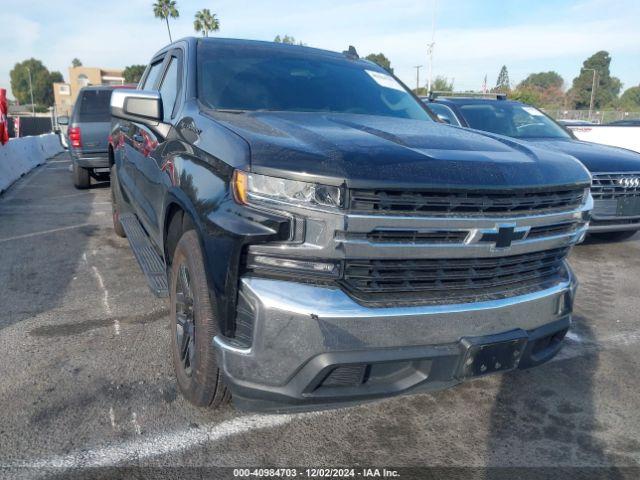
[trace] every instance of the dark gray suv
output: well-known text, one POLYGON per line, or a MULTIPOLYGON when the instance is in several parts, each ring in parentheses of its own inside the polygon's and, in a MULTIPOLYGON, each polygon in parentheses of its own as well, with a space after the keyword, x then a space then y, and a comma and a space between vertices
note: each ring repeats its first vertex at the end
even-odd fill
POLYGON ((73 181, 76 188, 89 188, 91 176, 96 179, 109 176, 108 139, 111 125, 110 100, 112 91, 116 88, 132 88, 126 84, 125 86, 90 86, 82 88, 76 101, 71 117, 59 117, 58 122, 63 125, 68 124, 67 140, 73 163, 73 181))

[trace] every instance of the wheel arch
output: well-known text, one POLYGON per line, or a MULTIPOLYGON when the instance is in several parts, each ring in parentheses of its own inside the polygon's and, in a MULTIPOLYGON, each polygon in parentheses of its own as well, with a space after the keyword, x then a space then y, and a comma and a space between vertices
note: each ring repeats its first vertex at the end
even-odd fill
POLYGON ((207 279, 210 300, 216 311, 220 330, 228 335, 230 325, 227 316, 228 307, 224 293, 224 285, 218 286, 216 279, 216 272, 212 272, 212 263, 210 258, 210 250, 204 242, 204 227, 193 205, 180 189, 176 189, 168 195, 164 211, 163 232, 163 252, 168 274, 170 272, 173 253, 183 233, 188 230, 196 230, 204 262, 205 275, 207 279))

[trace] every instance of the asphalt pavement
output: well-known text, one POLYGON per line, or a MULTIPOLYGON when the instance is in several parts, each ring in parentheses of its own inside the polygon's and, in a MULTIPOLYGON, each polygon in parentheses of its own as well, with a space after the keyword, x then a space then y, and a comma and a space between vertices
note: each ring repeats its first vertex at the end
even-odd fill
MULTIPOLYGON (((152 296, 126 241, 113 234, 108 182, 84 191, 73 189, 68 155, 60 155, 28 174, 0 198, 0 478, 64 478, 127 465, 153 476, 162 472, 175 472, 178 479, 202 467, 210 479, 218 467, 469 467, 468 474, 503 472, 499 467, 570 468, 561 479, 586 471, 602 473, 607 478, 640 478, 640 235, 621 243, 589 242, 575 248, 570 261, 580 281, 574 326, 561 354, 554 361, 534 369, 479 379, 446 391, 385 400, 354 407, 313 413, 280 415, 243 413, 228 405, 216 411, 192 407, 177 392, 169 356, 168 303, 152 296)), ((406 473, 403 478, 427 478, 425 473, 406 473)), ((110 470, 114 479, 127 470, 110 470)))

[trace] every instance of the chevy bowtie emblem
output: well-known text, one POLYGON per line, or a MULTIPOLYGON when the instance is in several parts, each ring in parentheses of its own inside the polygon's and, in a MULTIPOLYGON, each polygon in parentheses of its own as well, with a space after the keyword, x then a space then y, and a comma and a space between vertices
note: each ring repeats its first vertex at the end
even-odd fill
POLYGON ((640 187, 640 177, 623 177, 625 178, 620 178, 618 181, 618 185, 624 188, 635 188, 640 187))
POLYGON ((523 240, 527 235, 529 233, 530 227, 517 227, 514 225, 498 225, 495 229, 487 230, 482 230, 482 235, 479 240, 479 242, 490 242, 495 243, 495 249, 502 249, 509 248, 514 241, 523 240))

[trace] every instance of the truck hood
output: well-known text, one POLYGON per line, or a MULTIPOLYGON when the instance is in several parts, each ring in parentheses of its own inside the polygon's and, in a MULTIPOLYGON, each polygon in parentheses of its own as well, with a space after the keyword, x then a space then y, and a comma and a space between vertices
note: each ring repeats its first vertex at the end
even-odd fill
POLYGON ((444 125, 434 122, 354 114, 340 114, 272 112, 232 113, 206 112, 211 116, 246 140, 250 148, 251 170, 255 172, 297 178, 313 177, 318 182, 345 183, 350 187, 373 187, 422 188, 429 186, 444 188, 479 188, 487 189, 532 188, 591 183, 589 174, 579 162, 567 155, 538 149, 511 139, 444 125))
POLYGON ((547 149, 568 154, 578 159, 592 172, 640 172, 640 154, 626 149, 587 142, 570 139, 527 139, 537 146, 547 149))

